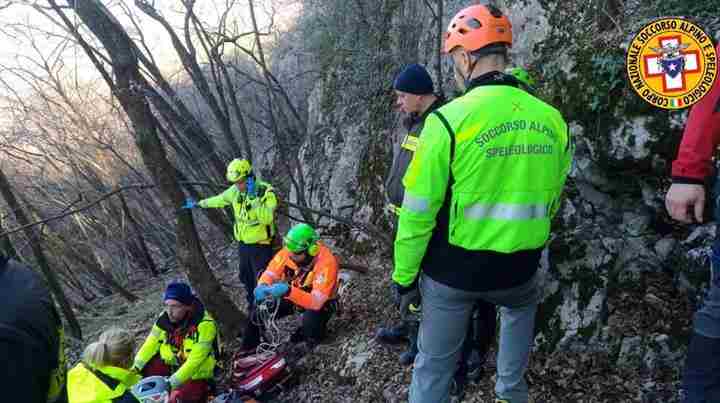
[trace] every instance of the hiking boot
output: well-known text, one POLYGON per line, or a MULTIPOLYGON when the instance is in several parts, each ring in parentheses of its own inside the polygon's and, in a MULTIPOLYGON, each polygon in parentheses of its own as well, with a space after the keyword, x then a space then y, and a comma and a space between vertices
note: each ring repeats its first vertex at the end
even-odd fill
POLYGON ((404 366, 408 366, 413 364, 416 356, 417 354, 417 348, 411 348, 407 350, 400 354, 399 359, 400 364, 404 366))
POLYGON ((414 362, 415 358, 418 353, 417 340, 417 333, 410 331, 409 334, 409 342, 408 349, 400 355, 399 360, 400 364, 405 366, 412 365, 414 362))
POLYGON ((459 376, 455 375, 451 380, 450 389, 450 395, 456 397, 460 400, 464 399, 465 389, 467 384, 467 380, 465 376, 459 376))
POLYGON ((408 341, 408 336, 407 329, 404 323, 401 323, 394 326, 387 328, 380 328, 377 332, 375 337, 380 343, 387 344, 399 344, 404 343, 408 341))
POLYGON ((475 382, 476 381, 483 378, 485 374, 485 365, 487 358, 487 353, 482 355, 476 350, 472 350, 469 357, 466 361, 467 375, 468 380, 475 382))
POLYGON ((485 376, 485 369, 482 365, 475 368, 469 369, 467 375, 468 380, 473 381, 471 382, 476 382, 484 378, 485 376))

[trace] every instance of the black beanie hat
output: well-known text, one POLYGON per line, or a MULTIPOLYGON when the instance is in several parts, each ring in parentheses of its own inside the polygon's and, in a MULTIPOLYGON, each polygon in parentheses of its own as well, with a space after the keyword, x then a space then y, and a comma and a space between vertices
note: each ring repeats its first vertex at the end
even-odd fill
POLYGON ((434 88, 432 80, 429 74, 425 68, 418 64, 411 64, 404 68, 395 79, 393 86, 395 90, 418 95, 426 95, 434 93, 434 88))

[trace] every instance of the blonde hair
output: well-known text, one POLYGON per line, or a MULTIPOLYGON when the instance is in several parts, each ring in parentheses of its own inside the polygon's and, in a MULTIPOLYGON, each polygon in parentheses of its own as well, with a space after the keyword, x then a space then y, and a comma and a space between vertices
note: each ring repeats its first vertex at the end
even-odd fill
POLYGON ((113 327, 103 332, 97 341, 89 344, 83 352, 82 360, 87 364, 94 366, 114 366, 124 368, 129 368, 135 346, 135 341, 131 334, 127 331, 117 327, 113 327))

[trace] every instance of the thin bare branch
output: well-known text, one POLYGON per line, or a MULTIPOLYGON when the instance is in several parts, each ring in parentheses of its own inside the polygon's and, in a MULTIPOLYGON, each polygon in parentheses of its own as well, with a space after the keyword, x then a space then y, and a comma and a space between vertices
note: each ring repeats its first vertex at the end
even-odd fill
POLYGON ((72 215, 85 211, 103 201, 118 193, 132 189, 146 189, 156 187, 152 184, 137 184, 135 185, 131 185, 119 187, 105 194, 99 198, 79 208, 67 211, 67 212, 60 214, 41 220, 30 223, 0 234, 0 237, 12 234, 26 229, 35 226, 48 223, 72 215))
MULTIPOLYGON (((131 184, 133 185, 119 186, 111 191, 104 194, 95 200, 80 207, 42 220, 37 221, 0 233, 0 237, 12 234, 26 229, 35 226, 44 224, 64 218, 87 210, 116 194, 130 190, 142 190, 156 187, 156 184, 131 184)), ((353 228, 357 228, 368 234, 374 235, 385 242, 392 242, 387 233, 371 224, 359 223, 347 218, 335 215, 329 212, 310 208, 289 202, 283 200, 281 203, 304 212, 314 214, 321 217, 326 217, 353 228)), ((185 185, 206 186, 218 189, 223 189, 227 186, 208 182, 183 181, 178 183, 185 185)))

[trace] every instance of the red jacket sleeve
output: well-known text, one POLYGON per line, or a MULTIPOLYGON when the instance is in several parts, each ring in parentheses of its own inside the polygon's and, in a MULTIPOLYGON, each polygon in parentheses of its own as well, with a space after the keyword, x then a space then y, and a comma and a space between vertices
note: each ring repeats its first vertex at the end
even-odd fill
MULTIPOLYGON (((715 150, 720 141, 720 78, 717 73, 718 69, 716 63, 716 78, 711 91, 692 107, 682 138, 677 158, 672 165, 672 178, 674 183, 704 183, 705 177, 711 174, 712 167, 711 162, 715 150)), ((718 55, 720 55, 720 44, 716 49, 718 55)))

